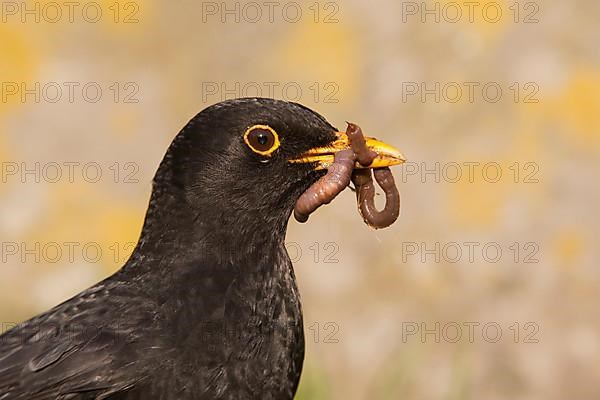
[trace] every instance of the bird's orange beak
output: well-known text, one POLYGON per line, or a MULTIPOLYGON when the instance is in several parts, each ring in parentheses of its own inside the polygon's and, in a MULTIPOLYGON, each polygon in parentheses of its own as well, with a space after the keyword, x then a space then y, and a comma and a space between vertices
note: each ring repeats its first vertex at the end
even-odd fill
MULTIPOLYGON (((315 163, 315 170, 320 170, 329 168, 334 163, 334 155, 339 151, 351 148, 348 137, 345 132, 337 132, 338 139, 326 146, 311 149, 298 158, 288 160, 292 163, 315 163)), ((367 167, 363 167, 357 162, 354 168, 380 168, 403 164, 406 160, 403 154, 397 148, 371 137, 365 137, 365 140, 367 148, 377 153, 377 157, 373 160, 372 164, 367 167)))

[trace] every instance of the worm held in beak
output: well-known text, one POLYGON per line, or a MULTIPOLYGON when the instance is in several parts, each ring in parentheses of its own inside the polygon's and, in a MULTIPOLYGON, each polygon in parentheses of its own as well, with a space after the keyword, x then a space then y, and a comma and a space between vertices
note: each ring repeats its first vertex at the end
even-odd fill
POLYGON ((311 214, 322 205, 330 203, 338 194, 348 186, 351 180, 355 183, 359 210, 366 224, 373 228, 378 229, 388 227, 396 221, 399 215, 400 205, 400 197, 391 172, 387 165, 394 165, 404 162, 404 158, 398 150, 373 139, 369 139, 369 143, 374 143, 374 148, 380 148, 381 154, 369 147, 360 127, 349 122, 346 132, 340 134, 341 138, 332 146, 314 150, 305 156, 290 162, 319 162, 317 169, 327 164, 327 173, 316 182, 298 199, 294 211, 294 218, 300 222, 306 222, 311 214), (375 189, 371 173, 372 170, 378 185, 384 190, 386 201, 384 208, 379 212, 375 206, 375 189), (326 161, 333 151, 333 161, 326 161))
POLYGON ((333 164, 329 167, 327 173, 311 186, 307 191, 303 193, 296 203, 294 211, 294 216, 296 220, 303 223, 307 221, 310 214, 322 205, 330 203, 337 195, 349 185, 356 157, 352 150, 343 150, 336 153, 333 164))

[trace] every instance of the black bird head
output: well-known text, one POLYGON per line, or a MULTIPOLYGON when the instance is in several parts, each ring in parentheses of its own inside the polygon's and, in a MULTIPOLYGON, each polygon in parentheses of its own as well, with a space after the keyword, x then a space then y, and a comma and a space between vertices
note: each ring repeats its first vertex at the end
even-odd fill
MULTIPOLYGON (((234 236, 244 238, 265 235, 283 239, 289 218, 298 197, 325 172, 325 168, 332 162, 334 152, 348 146, 347 138, 317 113, 299 104, 264 98, 245 98, 221 102, 202 111, 185 126, 172 143, 155 177, 152 196, 141 239, 143 243, 177 243, 176 247, 191 246, 198 241, 212 240, 222 246, 234 236)), ((402 156, 396 149, 370 138, 367 144, 379 152, 381 166, 402 163, 402 156)))

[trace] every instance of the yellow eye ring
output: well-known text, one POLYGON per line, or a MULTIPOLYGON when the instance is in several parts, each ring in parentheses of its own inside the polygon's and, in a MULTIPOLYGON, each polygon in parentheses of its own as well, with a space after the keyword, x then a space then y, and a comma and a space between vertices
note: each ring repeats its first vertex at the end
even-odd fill
POLYGON ((278 134, 269 125, 254 125, 246 130, 243 137, 245 142, 252 151, 263 156, 270 157, 272 154, 280 145, 278 134))

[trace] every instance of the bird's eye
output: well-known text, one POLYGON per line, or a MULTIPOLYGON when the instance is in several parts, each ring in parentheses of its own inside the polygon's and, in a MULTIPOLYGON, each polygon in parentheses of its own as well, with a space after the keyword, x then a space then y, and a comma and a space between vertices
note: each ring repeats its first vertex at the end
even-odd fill
POLYGON ((266 125, 254 125, 247 130, 244 135, 244 141, 254 152, 264 156, 270 156, 280 145, 279 139, 277 133, 270 127, 266 125))

